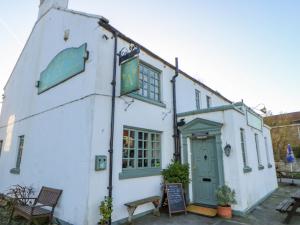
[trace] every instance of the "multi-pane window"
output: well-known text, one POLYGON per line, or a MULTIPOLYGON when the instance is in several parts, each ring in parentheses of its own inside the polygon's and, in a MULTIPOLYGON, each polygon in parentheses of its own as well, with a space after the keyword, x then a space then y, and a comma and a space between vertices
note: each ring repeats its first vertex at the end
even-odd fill
POLYGON ((125 169, 153 168, 160 168, 161 162, 160 156, 161 154, 161 134, 160 132, 141 130, 138 129, 124 128, 123 133, 123 151, 122 168, 125 169))
POLYGON ((3 144, 3 140, 0 140, 0 157, 1 155, 3 144))
POLYGON ((199 90, 195 90, 195 97, 196 105, 196 109, 199 110, 201 109, 201 94, 199 90))
POLYGON ((255 134, 255 142, 257 155, 258 165, 261 166, 262 165, 261 162, 260 150, 259 141, 258 134, 255 134))
POLYGON ((270 165, 270 159, 268 146, 267 137, 264 137, 265 147, 266 154, 267 160, 268 165, 270 165))
POLYGON ((207 108, 210 108, 211 106, 211 97, 210 96, 206 96, 207 108))
POLYGON ((16 164, 16 168, 19 169, 20 167, 22 157, 24 145, 24 135, 20 136, 19 135, 19 139, 18 152, 16 164))
POLYGON ((241 147, 243 160, 244 168, 248 167, 247 156, 246 149, 245 136, 245 132, 243 128, 240 129, 240 133, 241 147))
POLYGON ((161 98, 160 89, 160 72, 144 64, 140 63, 139 67, 140 69, 140 88, 138 92, 136 93, 148 99, 160 102, 161 98))

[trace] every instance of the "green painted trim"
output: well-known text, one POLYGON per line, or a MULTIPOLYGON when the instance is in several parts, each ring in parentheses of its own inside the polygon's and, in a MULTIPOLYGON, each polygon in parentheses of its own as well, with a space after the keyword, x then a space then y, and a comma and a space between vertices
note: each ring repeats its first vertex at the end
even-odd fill
POLYGON ((10 171, 10 173, 18 175, 19 173, 20 175, 20 168, 12 168, 10 171))
POLYGON ((145 97, 138 95, 139 94, 129 93, 131 94, 126 95, 135 99, 137 99, 146 103, 148 103, 161 107, 166 108, 166 104, 164 104, 164 103, 149 99, 145 97))
POLYGON ((228 104, 230 105, 225 105, 214 107, 197 110, 194 110, 186 112, 180 113, 177 114, 178 117, 182 117, 187 116, 199 114, 203 113, 207 113, 221 111, 230 110, 234 110, 244 115, 245 113, 239 109, 238 109, 236 105, 232 104, 228 104))
MULTIPOLYGON (((133 215, 133 219, 136 219, 152 213, 153 212, 153 208, 152 210, 148 210, 144 212, 139 213, 135 215, 133 215)), ((126 224, 127 221, 128 223, 128 217, 115 221, 112 222, 112 225, 119 225, 126 224)))
POLYGON ((246 209, 242 211, 238 210, 233 210, 233 214, 237 216, 241 216, 243 217, 247 215, 253 211, 257 206, 261 204, 274 193, 277 189, 277 188, 273 190, 260 199, 256 202, 250 207, 249 207, 246 209))
MULTIPOLYGON (((179 128, 181 132, 186 134, 187 133, 191 133, 189 128, 193 127, 195 125, 200 123, 201 124, 207 125, 204 130, 209 130, 222 129, 220 128, 224 125, 221 123, 215 122, 213 121, 200 118, 196 118, 194 119, 183 126, 179 128)), ((199 129, 196 130, 200 131, 199 129)), ((195 131, 194 129, 193 131, 195 131)), ((202 129, 201 130, 202 132, 202 129)))
POLYGON ((252 168, 248 166, 247 166, 243 168, 243 172, 246 173, 252 172, 252 168))
POLYGON ((264 166, 263 165, 259 165, 258 168, 259 170, 263 170, 264 168, 264 166))
POLYGON ((164 133, 162 131, 149 129, 145 128, 136 127, 134 126, 129 126, 125 125, 124 124, 123 129, 130 129, 135 130, 148 132, 159 133, 164 133))
POLYGON ((268 166, 268 168, 272 168, 272 164, 269 163, 268 166))
POLYGON ((151 176, 156 176, 161 175, 161 168, 139 168, 135 169, 122 169, 124 170, 120 173, 119 174, 119 179, 126 179, 135 178, 151 176))

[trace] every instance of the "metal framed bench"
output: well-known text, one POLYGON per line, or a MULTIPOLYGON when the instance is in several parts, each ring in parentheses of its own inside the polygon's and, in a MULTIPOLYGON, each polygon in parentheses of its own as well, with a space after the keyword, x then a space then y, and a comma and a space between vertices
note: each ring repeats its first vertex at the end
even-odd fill
MULTIPOLYGON (((18 215, 28 220, 30 225, 31 223, 32 225, 33 220, 37 218, 41 218, 45 217, 49 219, 49 225, 51 225, 54 212, 54 210, 60 197, 62 193, 62 190, 50 188, 48 187, 42 187, 42 188, 37 198, 25 198, 34 200, 34 203, 31 205, 24 205, 18 204, 18 203, 14 205, 9 220, 8 225, 12 223, 11 222, 13 215, 18 215)), ((15 200, 19 200, 21 199, 17 199, 15 200)))
POLYGON ((133 224, 132 221, 134 212, 138 206, 148 203, 152 203, 153 204, 155 208, 154 207, 153 213, 154 215, 159 216, 160 214, 159 210, 160 200, 160 196, 153 196, 146 198, 131 202, 124 204, 127 208, 129 214, 128 221, 129 224, 133 224))

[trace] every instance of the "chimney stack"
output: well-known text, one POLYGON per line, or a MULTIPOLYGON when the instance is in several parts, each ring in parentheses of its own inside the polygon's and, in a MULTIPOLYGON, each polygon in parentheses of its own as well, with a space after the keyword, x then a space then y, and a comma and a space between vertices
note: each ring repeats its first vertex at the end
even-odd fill
POLYGON ((40 0, 39 11, 38 19, 40 19, 48 10, 52 8, 56 8, 67 9, 68 7, 68 0, 40 0))

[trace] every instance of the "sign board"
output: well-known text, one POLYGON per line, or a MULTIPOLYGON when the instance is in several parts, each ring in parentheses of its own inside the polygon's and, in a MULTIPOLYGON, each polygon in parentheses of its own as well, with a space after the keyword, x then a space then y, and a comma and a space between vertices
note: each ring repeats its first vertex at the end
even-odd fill
POLYGON ((263 124, 262 120, 263 119, 254 113, 248 110, 247 111, 247 121, 248 125, 252 127, 261 131, 262 129, 263 124))
POLYGON ((138 57, 134 57, 129 60, 122 63, 121 66, 121 95, 125 95, 133 92, 139 90, 139 85, 140 81, 139 80, 139 59, 138 57))
POLYGON ((187 213, 186 212, 186 205, 183 192, 182 184, 180 183, 168 183, 170 184, 166 184, 166 188, 168 203, 169 213, 170 217, 172 213, 183 212, 187 213))
POLYGON ((40 79, 38 83, 38 92, 39 94, 59 84, 84 71, 85 69, 85 63, 88 57, 87 46, 86 43, 77 48, 69 48, 65 49, 57 54, 50 62, 45 70, 41 72, 40 79))

